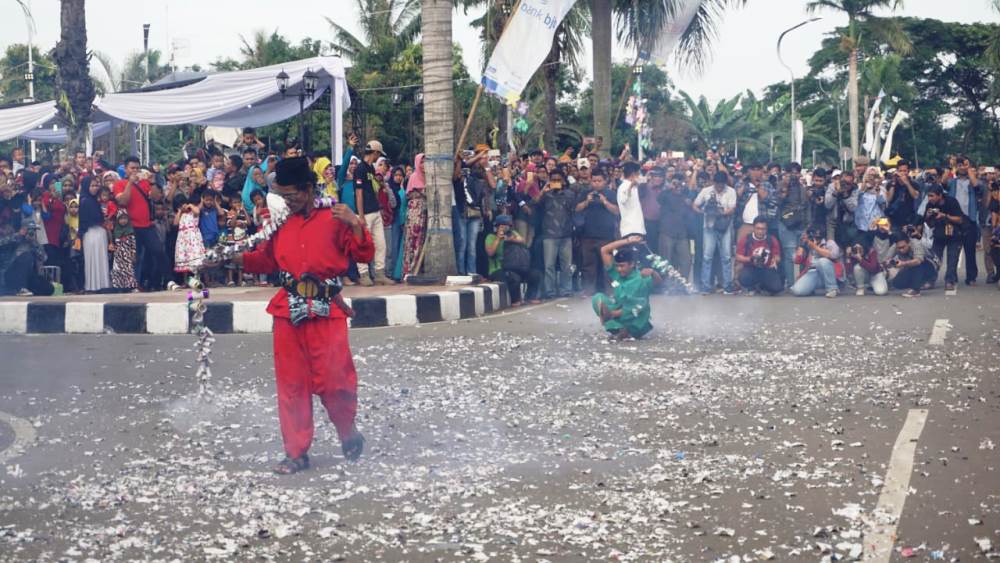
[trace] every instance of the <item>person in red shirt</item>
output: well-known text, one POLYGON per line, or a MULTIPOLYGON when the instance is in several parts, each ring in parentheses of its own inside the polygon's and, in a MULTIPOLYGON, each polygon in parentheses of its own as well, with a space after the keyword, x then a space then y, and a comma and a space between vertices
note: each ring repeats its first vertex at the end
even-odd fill
POLYGON ((773 295, 780 293, 784 288, 778 268, 781 257, 781 251, 780 244, 776 237, 768 233, 768 222, 766 217, 759 216, 754 219, 753 230, 738 241, 737 246, 736 260, 742 267, 739 277, 739 282, 746 293, 753 293, 760 290, 773 295))
POLYGON ((125 178, 115 183, 113 190, 113 196, 117 205, 126 209, 132 224, 136 241, 137 252, 143 256, 143 261, 140 267, 141 272, 140 283, 144 281, 147 291, 163 290, 167 260, 164 245, 152 221, 151 185, 148 179, 148 172, 140 172, 140 163, 138 157, 130 156, 125 159, 125 178))
POLYGON ((266 308, 274 318, 273 339, 279 418, 286 457, 274 470, 281 474, 293 473, 309 467, 308 450, 313 439, 312 394, 318 395, 337 431, 345 458, 352 461, 359 458, 363 450, 364 438, 354 425, 357 407, 357 376, 347 335, 347 317, 353 314, 339 295, 340 277, 346 273, 351 262, 369 263, 375 251, 372 237, 361 219, 345 205, 339 203, 330 210, 314 208, 315 176, 304 157, 293 157, 278 161, 272 192, 285 200, 290 215, 270 240, 264 241, 253 251, 235 255, 234 263, 249 273, 260 274, 278 273, 282 286, 266 308))

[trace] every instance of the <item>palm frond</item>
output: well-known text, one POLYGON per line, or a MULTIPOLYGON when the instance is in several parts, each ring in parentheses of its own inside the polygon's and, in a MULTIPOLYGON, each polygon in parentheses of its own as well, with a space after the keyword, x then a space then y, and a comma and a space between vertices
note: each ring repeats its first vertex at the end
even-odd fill
POLYGON ((110 56, 104 52, 96 50, 91 50, 92 57, 97 60, 107 79, 100 79, 101 82, 110 87, 111 91, 116 92, 121 90, 120 80, 116 79, 120 76, 110 56))

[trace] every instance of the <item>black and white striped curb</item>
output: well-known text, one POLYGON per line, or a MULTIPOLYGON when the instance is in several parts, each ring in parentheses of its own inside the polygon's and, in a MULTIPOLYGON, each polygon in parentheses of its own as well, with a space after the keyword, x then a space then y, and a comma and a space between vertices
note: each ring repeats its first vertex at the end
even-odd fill
MULTIPOLYGON (((107 303, 84 301, 0 301, 0 333, 113 333, 184 334, 189 332, 189 315, 187 303, 179 294, 178 302, 136 303, 107 303)), ((348 322, 352 328, 404 326, 477 317, 492 313, 509 307, 509 298, 505 284, 489 283, 436 292, 344 299, 355 310, 356 316, 348 322)), ((204 318, 207 326, 217 334, 236 333, 271 333, 272 319, 266 311, 267 301, 214 301, 209 298, 204 318)))

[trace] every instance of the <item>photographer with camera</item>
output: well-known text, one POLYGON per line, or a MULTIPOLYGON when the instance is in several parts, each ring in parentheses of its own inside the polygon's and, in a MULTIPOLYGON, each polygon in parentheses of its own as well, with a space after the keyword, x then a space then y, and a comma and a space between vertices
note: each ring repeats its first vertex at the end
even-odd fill
POLYGON ((524 281, 528 284, 527 295, 532 303, 538 303, 540 274, 530 268, 531 257, 524 238, 513 228, 513 221, 509 215, 498 215, 494 222, 495 232, 488 235, 485 240, 485 250, 488 256, 488 275, 491 280, 506 282, 512 307, 520 307, 523 303, 521 285, 524 281))
POLYGON ((896 165, 896 172, 889 180, 886 190, 887 207, 885 212, 893 224, 901 228, 904 225, 914 224, 919 219, 916 213, 916 202, 922 197, 916 184, 909 176, 909 162, 901 159, 896 165))
POLYGON ((152 201, 154 189, 150 182, 151 173, 141 170, 139 158, 130 156, 125 159, 125 178, 115 183, 113 193, 116 205, 126 208, 134 232, 137 249, 137 255, 142 257, 142 263, 137 266, 142 274, 141 279, 147 282, 145 289, 149 291, 163 290, 165 275, 164 268, 168 263, 163 242, 153 224, 154 210, 152 201))
POLYGON ((827 188, 824 199, 824 204, 827 211, 827 219, 826 226, 827 238, 833 238, 842 248, 846 248, 858 242, 858 230, 855 224, 855 213, 859 204, 859 191, 855 179, 853 170, 844 170, 827 188))
POLYGON ((768 220, 763 216, 759 216, 753 220, 753 230, 742 238, 737 245, 736 262, 742 265, 739 276, 739 282, 745 292, 751 295, 758 291, 763 291, 773 295, 780 293, 784 288, 778 268, 781 258, 780 245, 776 237, 768 233, 768 220))
POLYGON ((872 245, 876 232, 876 225, 878 220, 884 218, 884 211, 886 204, 885 192, 882 186, 881 177, 877 168, 871 168, 862 173, 862 184, 858 189, 858 197, 857 206, 854 212, 854 225, 858 233, 859 242, 867 247, 872 245))
MULTIPOLYGON (((811 181, 808 189, 807 210, 807 228, 813 229, 822 232, 827 232, 828 226, 827 224, 828 210, 826 203, 827 193, 831 184, 828 171, 823 168, 817 168, 812 172, 811 181)), ((832 232, 828 232, 827 239, 833 239, 832 232)))
POLYGON ((663 281, 658 272, 650 268, 639 270, 638 265, 642 252, 638 247, 645 247, 642 236, 634 235, 627 238, 609 243, 601 249, 602 262, 612 282, 613 294, 596 293, 592 299, 592 306, 605 328, 613 339, 621 340, 629 337, 640 338, 651 330, 649 294, 663 281))
POLYGON ((580 240, 582 286, 583 292, 592 294, 608 286, 608 281, 600 264, 600 248, 617 238, 617 220, 619 212, 616 193, 608 187, 607 172, 602 168, 597 168, 590 172, 589 179, 590 190, 583 193, 575 209, 574 219, 580 240))
MULTIPOLYGON (((803 232, 807 225, 808 205, 808 191, 801 181, 801 167, 796 163, 790 163, 785 168, 785 173, 778 178, 776 199, 779 207, 778 236, 782 249, 782 272, 783 280, 786 286, 791 286, 796 279, 794 256, 803 232)), ((772 165, 768 168, 773 172, 780 172, 780 168, 772 165)))
POLYGON ((955 177, 948 180, 946 194, 957 202, 961 212, 966 217, 965 226, 960 237, 961 245, 965 255, 966 285, 975 285, 978 275, 976 248, 980 238, 979 217, 980 202, 986 187, 979 177, 976 169, 967 157, 959 156, 956 162, 955 177))
POLYGON ((733 266, 731 252, 732 247, 733 225, 732 217, 735 211, 737 200, 736 191, 727 185, 727 174, 720 171, 715 173, 712 186, 702 189, 691 206, 696 213, 704 216, 702 269, 701 276, 703 294, 709 294, 713 288, 707 283, 711 278, 711 265, 717 250, 720 256, 725 294, 734 294, 733 279, 733 266))
MULTIPOLYGON (((953 290, 957 281, 957 264, 962 247, 964 228, 968 221, 956 199, 946 194, 941 186, 935 185, 930 188, 928 194, 924 222, 933 229, 934 240, 933 251, 938 258, 943 260, 947 250, 947 257, 945 278, 946 290, 953 290)), ((975 260, 974 252, 971 259, 975 260)), ((970 268, 967 262, 966 269, 970 268)))
MULTIPOLYGON (((884 249, 882 257, 874 241, 861 240, 863 241, 846 248, 847 267, 851 270, 855 280, 857 296, 865 296, 866 288, 870 287, 875 295, 882 296, 888 294, 888 282, 882 266, 883 260, 879 258, 887 260, 891 257, 891 243, 887 240, 885 244, 881 245, 884 249)), ((888 220, 883 220, 888 228, 888 220)))
POLYGON ((835 241, 823 237, 822 232, 814 229, 810 229, 802 235, 799 247, 796 252, 794 259, 803 272, 789 290, 793 295, 801 297, 813 295, 817 289, 825 289, 826 298, 835 298, 838 294, 838 281, 843 275, 842 266, 840 262, 841 250, 835 241))
MULTIPOLYGON (((986 178, 986 185, 989 189, 984 192, 984 205, 985 211, 981 216, 982 244, 985 249, 992 249, 993 234, 996 228, 1000 226, 1000 181, 995 167, 987 167, 984 171, 986 178)), ((988 274, 987 283, 991 285, 1000 281, 1000 262, 996 261, 991 251, 986 251, 984 255, 984 264, 988 274)))
POLYGON ((675 173, 671 178, 667 189, 659 194, 658 199, 660 214, 660 237, 659 246, 661 255, 687 280, 690 276, 692 260, 688 229, 694 215, 691 208, 691 201, 685 188, 685 176, 681 173, 675 173))
POLYGON ((922 287, 928 282, 937 278, 938 265, 933 252, 927 253, 922 244, 903 233, 894 233, 892 240, 894 245, 892 254, 883 266, 891 276, 891 286, 896 289, 902 289, 904 297, 920 297, 922 287))
POLYGON ((545 299, 572 295, 572 260, 573 212, 576 205, 576 194, 565 185, 565 175, 561 166, 550 171, 547 185, 539 192, 534 201, 536 209, 542 213, 541 233, 545 274, 544 287, 545 299), (557 263, 559 268, 558 281, 557 285, 557 263))

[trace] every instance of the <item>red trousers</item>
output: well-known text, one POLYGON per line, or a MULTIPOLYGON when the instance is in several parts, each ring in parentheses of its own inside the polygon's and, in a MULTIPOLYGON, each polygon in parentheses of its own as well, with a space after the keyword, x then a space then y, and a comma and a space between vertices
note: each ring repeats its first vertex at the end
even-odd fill
POLYGON ((346 318, 316 318, 305 320, 295 327, 288 319, 274 317, 273 337, 279 419, 286 454, 295 459, 306 453, 311 445, 314 431, 312 412, 312 394, 318 395, 336 429, 341 440, 351 435, 357 408, 357 376, 348 341, 346 318))

